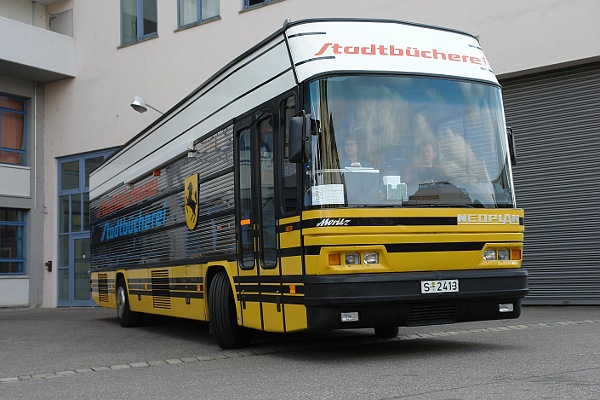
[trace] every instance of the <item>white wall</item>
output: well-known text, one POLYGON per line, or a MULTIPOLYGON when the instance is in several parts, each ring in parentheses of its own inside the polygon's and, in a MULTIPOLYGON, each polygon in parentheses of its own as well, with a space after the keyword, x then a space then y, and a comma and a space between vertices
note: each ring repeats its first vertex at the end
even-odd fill
POLYGON ((29 305, 29 277, 3 277, 0 281, 0 303, 3 307, 20 306, 25 306, 29 305))
POLYGON ((0 164, 0 196, 22 197, 27 198, 31 197, 30 167, 26 167, 14 165, 0 164))
MULTIPOLYGON (((44 221, 44 238, 55 240, 45 246, 44 260, 56 260, 56 201, 57 193, 56 158, 123 144, 159 116, 151 110, 144 114, 135 113, 129 106, 134 95, 142 96, 156 108, 166 111, 229 61, 280 27, 286 18, 297 19, 319 17, 363 17, 399 19, 454 28, 477 35, 496 74, 507 76, 579 62, 584 59, 600 59, 600 25, 597 21, 600 11, 600 3, 596 0, 507 0, 503 1, 483 0, 333 0, 285 0, 247 12, 240 12, 241 1, 221 0, 221 20, 177 32, 177 9, 175 1, 158 1, 158 38, 120 48, 120 13, 118 1, 74 0, 74 35, 76 50, 76 78, 46 85, 44 182, 46 217, 44 221)), ((56 273, 44 282, 44 306, 56 305, 56 273)))

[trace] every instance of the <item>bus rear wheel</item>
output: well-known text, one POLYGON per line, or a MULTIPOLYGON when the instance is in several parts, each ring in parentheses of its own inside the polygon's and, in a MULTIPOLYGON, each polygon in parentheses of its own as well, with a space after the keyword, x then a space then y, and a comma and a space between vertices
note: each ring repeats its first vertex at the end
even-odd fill
POLYGON ((122 327, 133 327, 141 325, 142 319, 142 313, 133 311, 130 309, 128 296, 127 289, 124 278, 120 277, 118 280, 116 295, 117 311, 117 316, 122 327))
POLYGON ((235 304, 232 290, 227 273, 224 271, 219 271, 214 277, 209 289, 208 300, 210 324, 218 345, 224 349, 232 349, 245 347, 249 345, 250 339, 249 332, 245 328, 238 326, 235 304))

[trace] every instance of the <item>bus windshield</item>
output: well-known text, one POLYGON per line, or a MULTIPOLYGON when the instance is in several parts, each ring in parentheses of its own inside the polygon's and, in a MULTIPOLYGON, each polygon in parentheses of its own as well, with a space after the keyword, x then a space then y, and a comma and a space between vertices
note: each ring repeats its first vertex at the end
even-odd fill
POLYGON ((507 139, 500 88, 491 84, 435 77, 385 76, 340 76, 319 79, 308 84, 305 93, 306 108, 314 123, 308 146, 309 159, 305 167, 305 206, 312 208, 337 207, 448 207, 509 208, 515 207, 507 139))

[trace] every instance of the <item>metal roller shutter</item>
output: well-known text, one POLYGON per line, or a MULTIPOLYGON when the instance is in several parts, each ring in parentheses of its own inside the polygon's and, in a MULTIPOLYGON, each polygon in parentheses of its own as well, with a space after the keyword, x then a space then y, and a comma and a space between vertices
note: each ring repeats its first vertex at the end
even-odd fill
POLYGON ((530 272, 530 294, 526 299, 526 304, 600 304, 600 71, 600 62, 591 65, 505 81, 503 82, 507 124, 514 129, 518 160, 518 165, 513 169, 518 206, 525 209, 525 246, 523 266, 530 272))

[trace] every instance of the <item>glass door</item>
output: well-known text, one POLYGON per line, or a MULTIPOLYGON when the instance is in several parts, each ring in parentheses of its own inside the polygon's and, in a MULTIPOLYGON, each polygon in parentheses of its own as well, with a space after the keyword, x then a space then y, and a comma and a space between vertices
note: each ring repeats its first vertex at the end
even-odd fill
POLYGON ((59 297, 58 306, 91 306, 96 305, 91 299, 89 270, 90 268, 90 244, 89 233, 70 234, 68 253, 68 262, 59 266, 59 297))
POLYGON ((72 305, 79 306, 95 304, 91 301, 90 282, 90 277, 89 273, 90 265, 90 240, 89 235, 79 237, 74 235, 71 239, 72 244, 71 247, 73 250, 70 256, 72 264, 72 273, 73 294, 72 305))

